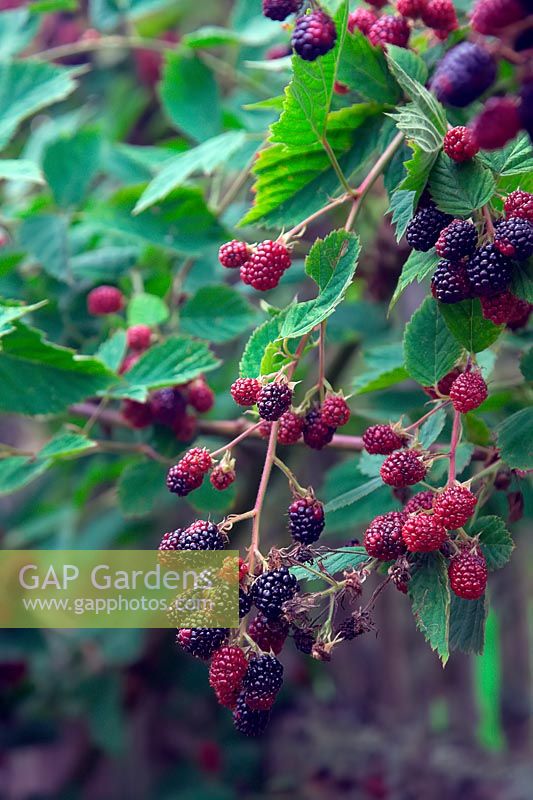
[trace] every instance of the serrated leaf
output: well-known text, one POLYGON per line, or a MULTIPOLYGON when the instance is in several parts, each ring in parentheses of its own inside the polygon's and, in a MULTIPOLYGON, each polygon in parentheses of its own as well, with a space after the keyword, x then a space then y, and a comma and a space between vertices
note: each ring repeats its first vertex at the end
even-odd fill
POLYGON ((97 358, 109 368, 112 372, 117 372, 122 362, 127 350, 127 335, 125 330, 119 329, 112 336, 101 344, 97 352, 97 358))
POLYGON ((411 378, 424 386, 431 386, 437 383, 455 364, 462 355, 462 347, 451 334, 446 326, 435 301, 431 298, 426 298, 423 304, 415 313, 405 328, 404 341, 404 354, 405 366, 411 378))
POLYGON ((429 184, 432 197, 439 209, 448 214, 469 217, 473 212, 489 202, 496 188, 496 184, 491 171, 481 165, 479 161, 474 159, 463 163, 455 162, 442 152, 438 157, 430 175, 429 184))
POLYGON ((39 451, 38 458, 45 459, 63 458, 75 456, 82 452, 96 447, 96 443, 85 436, 80 434, 67 432, 60 432, 39 451))
POLYGON ((325 508, 326 513, 335 511, 339 509, 357 502, 359 500, 368 495, 384 485, 380 477, 375 477, 361 485, 355 487, 349 491, 345 492, 328 502, 325 508))
POLYGON ((44 177, 38 165, 28 159, 2 159, 0 162, 0 179, 7 180, 13 180, 38 184, 46 183, 44 177))
POLYGON ((356 394, 363 394, 387 388, 406 379, 408 375, 403 365, 403 349, 401 344, 391 344, 378 346, 365 351, 363 355, 368 368, 363 373, 356 376, 352 384, 356 394))
MULTIPOLYGON (((382 483, 381 487, 362 497, 354 504, 344 506, 334 511, 328 511, 326 515, 326 526, 322 541, 338 533, 346 538, 346 531, 351 530, 357 525, 369 523, 376 515, 399 509, 399 503, 388 487, 382 483)), ((321 499, 326 503, 355 488, 368 482, 368 478, 360 473, 357 460, 351 457, 327 470, 324 483, 321 489, 321 499)))
POLYGON ((64 135, 49 144, 43 155, 43 170, 56 202, 60 206, 64 207, 75 206, 81 203, 90 185, 100 166, 100 157, 102 140, 98 131, 93 129, 85 129, 69 135, 64 135))
POLYGON ((23 223, 19 232, 19 239, 21 244, 42 266, 47 273, 56 279, 67 282, 71 279, 69 268, 70 247, 68 240, 68 227, 66 219, 57 215, 43 214, 27 218, 23 223))
POLYGON ((533 169, 533 148, 527 133, 522 133, 502 148, 491 152, 483 151, 480 153, 479 158, 485 165, 501 176, 505 176, 528 173, 531 173, 533 169))
POLYGON ((514 543, 510 533, 506 528, 504 522, 500 517, 492 516, 486 516, 484 517, 479 517, 469 529, 469 536, 479 536, 479 544, 487 562, 487 566, 490 571, 496 570, 502 567, 509 561, 514 547, 514 543))
POLYGON ((417 558, 416 566, 408 585, 408 590, 416 623, 433 650, 437 652, 444 666, 449 658, 449 647, 448 643, 451 600, 446 561, 441 554, 427 554, 417 558))
POLYGON ((440 408, 420 426, 419 433, 419 441, 422 448, 427 449, 437 440, 444 427, 446 420, 446 411, 444 408, 440 408))
POLYGON ((290 568, 290 572, 299 580, 306 580, 311 581, 319 579, 316 573, 321 571, 321 568, 331 575, 334 575, 345 570, 355 568, 368 561, 369 557, 364 547, 346 547, 341 549, 324 554, 310 562, 309 567, 315 571, 314 573, 307 569, 305 565, 292 567, 290 568))
MULTIPOLYGON (((424 85, 428 77, 428 69, 423 59, 411 50, 393 45, 387 45, 387 52, 397 68, 402 70, 402 81, 403 75, 407 75, 411 79, 418 84, 424 85)), ((406 86, 402 86, 407 93, 410 94, 406 86)))
POLYGON ((31 41, 37 32, 39 25, 39 19, 30 14, 27 8, 14 8, 10 10, 3 11, 0 15, 0 59, 3 61, 8 61, 15 55, 23 50, 31 41))
POLYGON ((125 517, 140 517, 150 514, 165 494, 164 487, 165 487, 166 467, 154 461, 145 460, 128 465, 123 471, 118 482, 118 493, 119 505, 125 517))
POLYGON ((452 304, 439 303, 439 310, 448 328, 458 342, 464 346, 471 353, 476 353, 489 347, 499 336, 504 326, 498 326, 483 316, 479 299, 474 299, 452 304))
POLYGON ((261 367, 265 352, 270 345, 279 339, 282 322, 285 315, 281 313, 261 324, 252 334, 245 347, 241 360, 239 369, 241 377, 258 377, 261 373, 261 367))
POLYGON ((163 109, 170 120, 178 129, 196 141, 204 141, 220 133, 222 118, 218 85, 210 69, 198 58, 191 53, 166 53, 162 81, 158 87, 163 109))
POLYGON ((401 107, 397 112, 389 115, 396 123, 397 128, 404 133, 408 139, 412 140, 425 152, 429 154, 433 154, 438 152, 442 146, 443 138, 443 134, 415 103, 409 103, 401 107))
POLYGON ((128 326, 132 326, 142 324, 152 327, 156 327, 167 320, 169 316, 169 310, 165 302, 159 297, 155 295, 142 292, 133 296, 128 304, 127 311, 128 326))
POLYGON ((508 417, 496 427, 498 445, 502 459, 511 469, 533 470, 533 438, 530 434, 533 430, 533 408, 529 407, 515 413, 508 417))
POLYGON ((365 99, 394 105, 400 96, 397 86, 388 69, 382 49, 371 45, 368 39, 359 30, 354 30, 353 34, 347 34, 339 67, 338 80, 349 87, 357 91, 365 99))
POLYGON ((317 251, 323 248, 327 251, 331 267, 331 275, 322 288, 317 298, 290 306, 281 327, 280 338, 292 338, 303 336, 330 316, 341 301, 355 274, 360 247, 359 239, 356 235, 342 231, 332 231, 325 240, 317 239, 310 252, 308 258, 314 260, 319 258, 317 251))
POLYGON ((404 165, 407 175, 398 187, 401 190, 406 190, 415 191, 415 207, 426 186, 432 168, 437 157, 435 153, 427 152, 422 149, 414 142, 411 145, 413 151, 410 159, 406 161, 404 165))
POLYGON ((182 331, 213 342, 220 343, 232 340, 251 327, 257 319, 257 312, 238 292, 227 286, 222 285, 203 287, 185 303, 181 310, 180 318, 182 331))
POLYGON ((441 138, 441 144, 447 129, 446 115, 443 107, 429 91, 415 78, 406 72, 406 67, 412 66, 411 60, 406 58, 401 49, 395 46, 388 46, 386 56, 388 65, 392 73, 404 91, 441 138))
POLYGON ((414 206, 416 199, 416 192, 397 189, 393 194, 390 201, 390 205, 388 210, 392 215, 392 222, 395 228, 397 242, 401 240, 414 213, 414 206))
POLYGON ((37 478, 50 467, 52 462, 46 459, 42 460, 40 459, 36 460, 22 456, 15 456, 0 460, 0 495, 10 494, 22 488, 37 478))
POLYGON ((403 266, 402 271, 392 298, 390 304, 389 311, 395 306, 398 300, 408 286, 415 280, 419 283, 431 275, 438 264, 439 258, 433 248, 428 252, 423 252, 412 250, 408 258, 403 266))
POLYGON ((451 597, 449 642, 451 650, 471 654, 481 655, 484 649, 485 625, 488 610, 486 595, 476 600, 469 600, 461 598, 452 593, 451 597))

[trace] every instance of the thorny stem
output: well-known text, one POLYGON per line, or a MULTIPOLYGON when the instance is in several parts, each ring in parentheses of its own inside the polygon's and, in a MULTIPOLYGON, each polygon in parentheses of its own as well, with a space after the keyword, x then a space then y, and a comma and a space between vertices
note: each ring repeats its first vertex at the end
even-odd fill
POLYGON ((452 434, 450 446, 449 461, 449 473, 447 485, 452 485, 455 480, 456 470, 456 452, 461 436, 461 415, 459 411, 454 411, 454 416, 452 430, 452 434))
POLYGON ((254 513, 251 542, 248 557, 248 561, 250 573, 253 574, 254 570, 255 555, 258 550, 260 530, 260 520, 266 492, 275 455, 279 422, 273 422, 270 433, 267 451, 257 495, 254 507, 254 513))
POLYGON ((331 201, 317 211, 310 215, 287 232, 284 235, 285 240, 289 241, 294 236, 302 231, 311 223, 320 217, 324 214, 340 205, 344 204, 351 197, 344 193, 343 195, 331 201))

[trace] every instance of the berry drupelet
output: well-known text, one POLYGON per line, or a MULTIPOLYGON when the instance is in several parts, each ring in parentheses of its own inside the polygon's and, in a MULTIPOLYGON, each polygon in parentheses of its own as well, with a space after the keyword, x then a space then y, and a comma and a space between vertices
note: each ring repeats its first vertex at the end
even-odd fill
POLYGON ((450 563, 448 570, 451 590, 460 598, 472 600, 477 599, 483 595, 487 586, 488 573, 486 561, 481 552, 475 549, 471 550, 465 549, 453 558, 450 563))
POLYGON ((390 455, 393 451, 400 449, 405 444, 405 438, 388 425, 375 425, 368 428, 363 435, 363 441, 364 449, 370 454, 390 455))
POLYGON ((291 258, 288 250, 281 242, 266 240, 256 246, 246 262, 241 266, 240 275, 243 282, 259 291, 265 291, 276 287, 283 274, 291 265, 291 258))
POLYGON ((482 95, 494 82, 496 75, 496 64, 490 52, 480 45, 472 42, 462 42, 448 51, 438 66, 431 81, 430 87, 440 101, 446 105, 458 107, 465 107, 482 95))
POLYGON ((506 290, 511 282, 513 270, 513 262, 505 256, 491 243, 478 249, 466 264, 467 277, 470 283, 473 296, 480 297, 495 295, 506 290))
POLYGON ((289 623, 283 618, 272 620, 267 619, 263 614, 259 613, 250 623, 248 629, 248 634, 261 650, 267 653, 271 651, 276 655, 280 653, 288 636, 289 630, 289 623))
POLYGON ((257 401, 258 395, 261 389, 261 383, 255 378, 238 378, 232 385, 230 389, 232 397, 237 404, 245 407, 254 405, 257 401))
POLYGON ((527 260, 533 253, 533 224, 529 220, 518 217, 510 217, 509 219, 503 220, 497 225, 496 230, 494 243, 496 248, 504 255, 515 259, 519 261, 527 260))
POLYGON ((461 413, 466 413, 480 406, 487 397, 488 393, 486 384, 480 372, 465 372, 458 376, 451 386, 450 395, 454 409, 461 413))
POLYGON ((289 409, 292 400, 293 392, 288 383, 279 382, 275 382, 262 387, 257 396, 257 407, 259 415, 262 419, 269 421, 276 421, 289 409))
POLYGON ((434 205, 430 205, 421 209, 413 218, 409 223, 406 230, 406 240, 410 247, 419 251, 426 252, 430 250, 436 243, 442 230, 452 221, 452 217, 440 211, 434 205))
POLYGON ((350 418, 351 412, 346 400, 340 395, 335 395, 331 394, 327 395, 322 405, 322 420, 329 426, 336 428, 346 425, 350 418))
POLYGON ((320 9, 316 9, 310 13, 305 14, 297 19, 292 36, 292 45, 298 56, 307 61, 313 61, 329 52, 335 45, 337 34, 335 24, 329 15, 320 9))
POLYGON ((390 44, 405 48, 408 43, 410 35, 410 28, 408 22, 401 16, 384 15, 378 19, 371 27, 368 33, 368 38, 374 46, 386 47, 386 45, 390 44))
POLYGON ((405 513, 399 512, 390 512, 383 515, 380 515, 373 520, 365 532, 363 543, 365 548, 370 556, 379 560, 385 561, 394 560, 405 552, 405 546, 402 536, 402 528, 407 519, 405 513))
POLYGON ((404 488, 417 483, 422 480, 425 476, 427 469, 423 461, 419 455, 411 450, 398 450, 388 456, 381 467, 380 474, 383 481, 388 485, 398 488, 404 488))
POLYGON ((465 266, 463 263, 455 261, 441 260, 438 264, 432 279, 431 286, 431 290, 434 297, 441 302, 447 304, 459 302, 471 297, 471 290, 465 266))
POLYGON ((246 262, 250 256, 251 250, 247 243, 238 240, 234 240, 222 245, 219 250, 219 260, 222 266, 232 269, 242 267, 246 262))
POLYGON ((248 666, 248 662, 242 648, 235 646, 223 646, 214 653, 209 670, 209 683, 214 690, 219 703, 227 708, 234 709, 241 691, 242 683, 248 666))
POLYGON ((223 645, 227 638, 229 633, 228 629, 222 628, 196 628, 192 629, 182 629, 178 630, 176 641, 187 653, 204 660, 208 659, 223 645))
POLYGON ((293 598, 299 588, 296 578, 284 567, 264 573, 257 578, 254 582, 251 589, 251 594, 252 600, 257 609, 262 612, 265 617, 270 620, 278 620, 282 613, 282 607, 285 602, 293 598))
POLYGON ((288 508, 290 534, 296 542, 306 545, 312 544, 318 540, 324 528, 325 522, 323 504, 311 495, 295 499, 288 508))
POLYGON ((262 6, 264 16, 277 21, 283 21, 291 14, 298 12, 303 4, 303 0, 263 0, 262 6))
POLYGON ((433 505, 434 517, 448 530, 455 530, 463 526, 473 515, 477 502, 477 498, 470 490, 463 486, 459 485, 447 487, 443 492, 437 494, 433 505))
POLYGON ((437 254, 442 258, 454 261, 464 258, 473 254, 476 248, 478 238, 476 229, 474 225, 467 221, 455 219, 441 231, 438 238, 435 246, 437 254))
POLYGON ((447 532, 445 528, 433 515, 423 513, 408 517, 402 529, 402 537, 407 549, 411 552, 431 552, 440 548, 447 538, 447 532))
POLYGON ((476 141, 471 130, 464 126, 456 126, 448 131, 444 138, 443 148, 445 153, 453 160, 460 163, 470 160, 479 152, 479 146, 476 141))
POLYGON ((92 315, 106 315, 116 313, 122 309, 124 304, 124 298, 120 290, 114 286, 102 285, 90 291, 87 297, 87 305, 88 313, 92 315))
POLYGON ((303 437, 305 444, 313 449, 319 450, 328 445, 331 441, 335 432, 335 428, 327 424, 323 419, 321 409, 317 407, 309 410, 305 415, 303 429, 303 437))

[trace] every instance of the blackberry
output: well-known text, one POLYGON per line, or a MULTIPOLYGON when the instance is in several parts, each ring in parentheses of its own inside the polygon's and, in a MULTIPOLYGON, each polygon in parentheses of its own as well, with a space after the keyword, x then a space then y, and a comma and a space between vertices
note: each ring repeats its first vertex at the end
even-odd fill
POLYGON ((346 425, 350 418, 351 412, 346 400, 340 395, 329 394, 325 399, 322 405, 322 420, 329 426, 336 428, 346 425))
POLYGON ((209 683, 214 690, 219 703, 224 706, 233 709, 235 706, 242 687, 242 683, 248 666, 248 662, 242 648, 235 646, 223 646, 214 653, 209 672, 209 683))
POLYGON ((407 18, 418 19, 426 7, 428 0, 397 0, 396 7, 398 13, 407 18))
POLYGON ((432 279, 431 286, 431 290, 434 297, 442 303, 456 303, 465 300, 471 296, 471 291, 465 267, 461 262, 454 262, 447 260, 441 260, 438 264, 432 279))
POLYGON ((122 415, 132 427, 139 429, 146 427, 152 424, 153 420, 152 411, 150 405, 146 403, 142 403, 131 400, 125 400, 122 405, 122 415))
POLYGON ((404 488, 417 483, 424 478, 427 470, 424 463, 418 454, 411 450, 397 450, 388 456, 381 467, 380 472, 382 480, 388 485, 398 488, 404 488))
POLYGON ((433 507, 434 517, 448 530, 455 530, 463 526, 473 516, 477 502, 477 497, 465 487, 460 485, 455 485, 447 488, 442 492, 436 495, 433 507))
POLYGON ((313 449, 320 450, 331 442, 335 432, 335 428, 326 424, 323 419, 321 410, 317 407, 309 410, 305 415, 303 427, 303 436, 305 444, 313 449))
POLYGON ((150 344, 151 344, 152 332, 151 328, 146 325, 140 324, 138 325, 132 326, 127 329, 127 345, 132 349, 139 352, 142 352, 149 348, 150 344))
POLYGON ((229 268, 240 268, 245 264, 249 257, 251 250, 245 242, 234 240, 220 246, 219 252, 219 260, 222 266, 229 268))
POLYGON ((418 514, 419 515, 409 517, 403 526, 402 531, 402 537, 407 548, 411 552, 431 552, 439 549, 446 540, 447 536, 447 532, 444 526, 432 515, 418 514))
POLYGON ((304 418, 291 411, 286 411, 280 418, 277 439, 278 442, 283 445, 292 445, 299 441, 302 435, 304 424, 304 418))
POLYGON ((177 418, 185 413, 186 401, 180 390, 174 387, 167 387, 154 392, 150 399, 150 405, 152 414, 154 421, 162 425, 168 426, 172 426, 177 418))
POLYGON ((285 566, 265 573, 255 579, 251 589, 252 600, 257 609, 269 620, 276 620, 281 616, 283 604, 294 597, 299 589, 298 582, 285 566))
POLYGON ((529 305, 527 302, 516 297, 509 292, 505 292, 489 297, 485 297, 481 298, 481 304, 483 316, 498 325, 507 324, 513 321, 514 318, 524 312, 529 305))
MULTIPOLYGON (((529 78, 524 80, 520 89, 518 110, 522 128, 526 131, 531 141, 533 142, 533 79, 529 78)), ((531 42, 530 48, 533 48, 533 26, 529 30, 531 42)))
POLYGON ((224 491, 235 481, 236 477, 235 470, 229 467, 228 468, 218 465, 212 470, 210 477, 210 482, 217 491, 224 491))
POLYGON ((261 418, 268 421, 276 421, 288 410, 291 404, 293 393, 291 388, 285 383, 278 382, 268 384, 260 389, 257 398, 257 409, 261 418))
POLYGON ((270 718, 270 711, 254 711, 247 706, 244 695, 242 693, 237 700, 235 711, 233 713, 233 719, 234 725, 237 731, 245 735, 253 737, 259 736, 264 733, 270 718))
POLYGON ((212 390, 203 378, 199 378, 190 382, 187 387, 187 402, 193 409, 200 413, 206 413, 213 407, 215 398, 212 390))
POLYGON ((450 586, 454 594, 464 599, 476 599, 482 596, 485 591, 488 577, 488 573, 486 561, 483 555, 479 551, 475 549, 471 551, 467 550, 462 551, 451 560, 448 570, 450 582, 450 586))
POLYGON ((295 51, 303 60, 314 61, 319 57, 329 52, 335 45, 337 34, 335 24, 329 15, 320 9, 316 9, 310 13, 305 14, 297 19, 292 36, 292 45, 295 51))
POLYGON ((192 491, 200 487, 203 481, 203 474, 191 474, 180 462, 168 469, 166 480, 166 484, 169 491, 176 494, 181 497, 188 495, 192 491))
POLYGON ((262 654, 250 660, 248 666, 243 682, 243 687, 246 701, 248 702, 249 695, 262 696, 275 696, 279 691, 283 682, 283 665, 275 656, 267 654, 262 654))
POLYGON ((458 376, 452 385, 450 392, 450 396, 454 409, 461 413, 466 413, 480 406, 486 398, 488 393, 486 384, 480 372, 465 372, 458 376))
POLYGON ((403 510, 404 514, 408 514, 415 513, 421 510, 431 510, 433 507, 433 503, 435 495, 433 491, 427 490, 425 491, 419 492, 409 499, 403 510))
POLYGON ((229 634, 229 630, 222 628, 193 628, 191 629, 182 629, 178 630, 176 641, 182 648, 186 652, 201 659, 206 660, 210 658, 225 642, 229 634))
POLYGON ((371 27, 368 33, 368 40, 375 46, 379 46, 384 47, 389 44, 395 45, 403 48, 407 47, 410 35, 410 28, 408 22, 401 16, 384 15, 378 19, 371 27))
POLYGON ((388 455, 394 451, 404 446, 405 438, 388 425, 375 425, 368 428, 363 435, 363 444, 366 451, 370 454, 388 455))
POLYGON ((472 124, 472 132, 475 139, 481 149, 490 150, 500 149, 517 135, 522 126, 518 105, 512 97, 492 97, 486 102, 482 111, 474 120, 472 124))
POLYGON ((471 286, 472 294, 476 297, 483 297, 497 294, 506 290, 511 282, 513 269, 513 262, 505 256, 491 243, 477 250, 466 265, 466 273, 471 286))
POLYGON ((443 148, 445 153, 453 160, 460 163, 471 159, 479 152, 479 147, 470 129, 464 126, 456 126, 448 131, 444 137, 443 148))
POLYGON ((364 34, 366 35, 377 18, 376 14, 369 9, 363 8, 358 8, 348 15, 348 29, 352 34, 356 28, 364 34))
MULTIPOLYGON (((426 6, 421 13, 421 18, 425 25, 437 31, 440 31, 446 34, 458 28, 458 22, 455 8, 451 0, 429 0, 426 6)), ((442 38, 446 38, 443 34, 442 38)))
POLYGON ((238 378, 232 385, 230 389, 231 394, 234 400, 238 405, 245 406, 251 406, 255 404, 259 393, 261 389, 261 383, 255 378, 238 378))
POLYGON ((423 387, 423 391, 430 397, 433 399, 437 399, 441 396, 449 396, 449 392, 454 381, 461 373, 460 369, 456 367, 439 380, 437 384, 438 394, 434 387, 423 387))
POLYGON ((289 528, 292 538, 297 542, 305 545, 309 545, 317 541, 320 537, 325 525, 324 510, 323 504, 311 495, 296 499, 291 504, 288 509, 289 519, 289 528))
POLYGON ((264 16, 277 21, 283 21, 291 14, 298 12, 303 4, 303 0, 263 0, 262 6, 264 16))
POLYGON ((196 551, 219 550, 223 550, 225 546, 225 542, 217 526, 213 523, 209 521, 197 520, 184 530, 179 538, 178 545, 178 550, 192 550, 196 551))
POLYGON ((467 106, 483 94, 494 82, 496 75, 496 63, 489 51, 478 44, 470 42, 462 42, 447 52, 439 64, 430 83, 430 87, 440 101, 446 105, 461 107, 467 106))
POLYGON ((102 285, 90 291, 87 297, 87 305, 88 313, 92 315, 106 315, 118 312, 123 308, 124 302, 124 298, 120 290, 114 286, 102 285))
POLYGON ((403 553, 405 552, 405 545, 402 538, 402 528, 407 518, 405 514, 400 512, 390 512, 375 518, 367 529, 364 536, 364 546, 371 557, 384 561, 394 560, 403 553))
POLYGON ((504 206, 506 217, 519 217, 533 222, 533 194, 528 192, 517 189, 509 194, 505 201, 504 206))
POLYGON ((457 261, 465 257, 473 254, 476 249, 477 243, 477 232, 475 227, 471 222, 455 219, 441 231, 435 246, 437 254, 442 258, 452 261, 457 261))
POLYGON ((484 35, 494 35, 507 26, 522 19, 525 15, 525 10, 522 4, 516 0, 478 0, 475 5, 471 17, 471 26, 475 31, 484 35))
POLYGON ((248 634, 261 650, 267 653, 271 651, 276 655, 281 652, 289 631, 289 623, 283 618, 275 620, 270 620, 260 613, 250 622, 248 629, 248 634))
POLYGON ((194 415, 188 413, 178 416, 173 425, 172 429, 178 441, 186 443, 190 443, 196 436, 198 424, 197 419, 194 415))
POLYGON ((410 247, 418 251, 427 252, 435 245, 439 237, 440 232, 452 221, 452 217, 438 210, 434 205, 421 208, 409 223, 406 230, 406 240, 410 247))
POLYGON ((527 260, 533 253, 533 224, 529 220, 516 217, 503 220, 497 225, 494 243, 496 247, 503 255, 514 258, 519 261, 527 260))
POLYGON ((241 278, 245 284, 250 285, 258 291, 265 291, 276 287, 283 274, 291 265, 291 259, 288 249, 280 242, 266 240, 256 246, 246 262, 241 266, 240 273, 241 278))

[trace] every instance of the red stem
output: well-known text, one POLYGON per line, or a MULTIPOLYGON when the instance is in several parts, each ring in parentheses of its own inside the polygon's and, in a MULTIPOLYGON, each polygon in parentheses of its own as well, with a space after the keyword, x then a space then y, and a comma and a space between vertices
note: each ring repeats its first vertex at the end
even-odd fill
POLYGON ((227 444, 220 448, 212 452, 211 451, 211 456, 216 456, 230 449, 254 432, 257 431, 262 424, 262 421, 261 421, 247 428, 227 444))
POLYGON ((461 415, 459 411, 454 411, 454 415, 452 431, 452 436, 450 445, 449 462, 449 469, 448 486, 452 485, 455 481, 456 469, 456 452, 461 436, 461 415))

